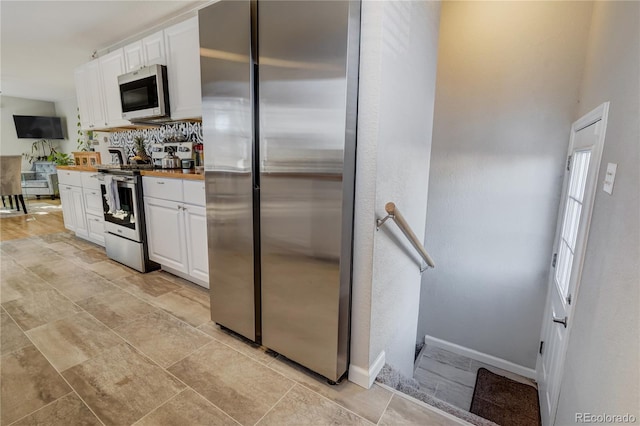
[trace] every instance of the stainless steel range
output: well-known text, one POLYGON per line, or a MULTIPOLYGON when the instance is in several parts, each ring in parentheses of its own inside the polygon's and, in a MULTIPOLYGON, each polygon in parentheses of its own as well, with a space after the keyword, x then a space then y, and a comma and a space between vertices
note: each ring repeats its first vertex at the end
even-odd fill
POLYGON ((142 182, 140 171, 144 167, 123 165, 121 166, 104 166, 98 167, 103 205, 103 211, 105 222, 105 246, 108 257, 143 273, 158 269, 160 265, 149 260, 148 254, 142 190, 142 182))

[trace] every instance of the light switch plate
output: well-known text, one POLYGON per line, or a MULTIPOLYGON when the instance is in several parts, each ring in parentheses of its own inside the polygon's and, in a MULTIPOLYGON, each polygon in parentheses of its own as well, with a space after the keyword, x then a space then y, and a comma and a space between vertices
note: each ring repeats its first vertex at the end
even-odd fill
POLYGON ((608 163, 603 186, 603 190, 607 193, 611 195, 612 193, 614 183, 617 169, 617 164, 613 163, 608 163))

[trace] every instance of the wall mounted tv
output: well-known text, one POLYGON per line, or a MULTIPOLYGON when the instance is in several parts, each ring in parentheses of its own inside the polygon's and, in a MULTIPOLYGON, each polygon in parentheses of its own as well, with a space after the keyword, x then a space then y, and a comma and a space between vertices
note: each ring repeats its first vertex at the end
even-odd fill
POLYGON ((13 115, 15 125, 18 138, 37 139, 64 139, 62 125, 60 117, 25 116, 21 115, 13 115))

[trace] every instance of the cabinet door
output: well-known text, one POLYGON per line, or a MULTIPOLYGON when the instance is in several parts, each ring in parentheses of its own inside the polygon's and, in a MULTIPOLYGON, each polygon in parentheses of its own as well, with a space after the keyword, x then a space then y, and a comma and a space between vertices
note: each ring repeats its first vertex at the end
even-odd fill
POLYGON ((74 200, 72 193, 72 187, 64 185, 59 185, 59 192, 63 216, 63 220, 65 228, 71 231, 75 231, 76 227, 75 223, 76 223, 75 215, 74 200))
POLYGON ((184 221, 182 211, 182 204, 170 201, 146 197, 144 198, 147 232, 149 259, 181 272, 188 273, 186 251, 184 239, 184 221))
POLYGON ((81 129, 86 130, 91 130, 91 123, 92 125, 91 117, 90 104, 89 106, 90 95, 88 91, 88 73, 85 65, 77 68, 74 72, 75 85, 80 119, 81 129))
POLYGON ((100 129, 105 127, 105 122, 104 101, 102 80, 101 76, 99 58, 90 62, 85 65, 86 77, 86 86, 87 90, 86 94, 87 98, 86 100, 89 110, 90 122, 89 129, 92 130, 100 129))
POLYGON ((142 45, 142 41, 138 41, 125 46, 123 49, 125 64, 125 68, 126 72, 134 71, 140 68, 144 65, 142 45))
POLYGON ((165 29, 165 46, 167 58, 167 67, 171 114, 171 118, 178 119, 201 117, 202 113, 201 106, 201 89, 198 20, 197 16, 165 29))
POLYGON ((164 31, 160 31, 156 33, 146 37, 141 42, 144 66, 154 65, 155 64, 166 65, 167 61, 166 61, 164 37, 164 31))
POLYGON ((84 205, 83 195, 81 187, 71 187, 71 193, 73 200, 73 207, 75 215, 75 232, 78 237, 88 238, 88 230, 86 220, 86 215, 84 205))
POLYGON ((206 288, 209 288, 208 253, 207 236, 206 208, 185 204, 183 207, 185 222, 187 251, 189 262, 189 275, 203 282, 206 288))
POLYGON ((104 56, 99 59, 102 75, 102 79, 105 104, 105 117, 104 126, 109 127, 115 127, 131 124, 126 120, 122 119, 122 111, 119 86, 117 77, 125 73, 125 65, 123 49, 118 49, 104 56))

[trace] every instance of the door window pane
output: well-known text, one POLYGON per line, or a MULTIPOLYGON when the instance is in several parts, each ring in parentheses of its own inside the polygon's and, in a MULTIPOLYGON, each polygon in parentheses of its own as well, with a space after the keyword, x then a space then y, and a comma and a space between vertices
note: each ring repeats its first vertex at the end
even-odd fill
POLYGON ((577 242, 577 236, 580 224, 581 214, 591 152, 590 150, 574 152, 573 157, 566 203, 565 207, 557 259, 555 275, 556 282, 563 298, 566 298, 568 294, 575 249, 577 242))

